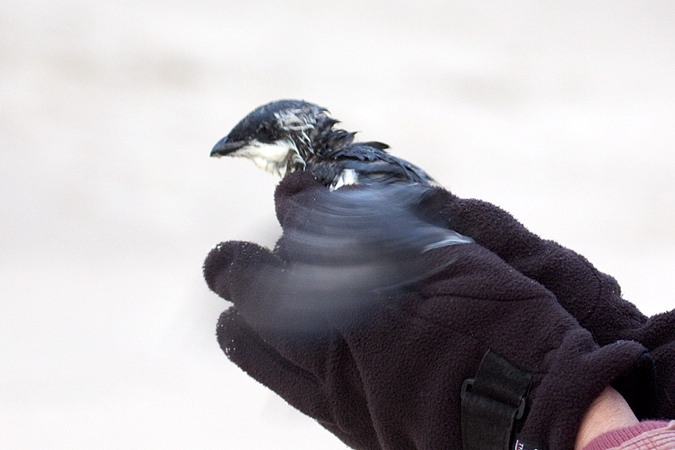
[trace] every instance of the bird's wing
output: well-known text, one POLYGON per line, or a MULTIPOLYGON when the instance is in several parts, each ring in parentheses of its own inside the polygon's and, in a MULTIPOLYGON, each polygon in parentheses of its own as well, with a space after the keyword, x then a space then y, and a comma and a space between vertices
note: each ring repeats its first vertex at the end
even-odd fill
POLYGON ((291 293, 280 297, 276 308, 270 311, 276 318, 273 322, 297 331, 313 331, 320 317, 327 313, 337 313, 369 306, 377 294, 390 293, 438 273, 456 260, 455 252, 446 248, 458 244, 473 243, 472 239, 449 229, 430 224, 418 216, 421 199, 430 188, 411 185, 387 185, 345 188, 331 192, 327 190, 312 194, 313 202, 294 205, 294 225, 287 228, 277 246, 278 253, 290 263, 283 271, 274 271, 265 281, 273 283, 272 292, 291 293))

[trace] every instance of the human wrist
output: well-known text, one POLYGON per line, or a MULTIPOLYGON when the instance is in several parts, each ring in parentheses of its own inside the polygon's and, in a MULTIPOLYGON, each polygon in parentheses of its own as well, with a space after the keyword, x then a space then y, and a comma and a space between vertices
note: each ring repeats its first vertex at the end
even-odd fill
POLYGON ((610 431, 632 426, 639 424, 639 421, 625 400, 617 391, 608 386, 593 402, 584 416, 578 432, 575 444, 575 450, 582 450, 592 441, 599 436, 610 431))

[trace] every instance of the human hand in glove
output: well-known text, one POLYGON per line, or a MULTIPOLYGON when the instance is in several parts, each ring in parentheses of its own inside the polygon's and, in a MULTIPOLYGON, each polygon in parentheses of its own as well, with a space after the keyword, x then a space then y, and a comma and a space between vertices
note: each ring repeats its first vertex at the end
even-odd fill
MULTIPOLYGON (((459 240, 443 245, 425 245, 423 251, 397 253, 401 271, 414 274, 402 278, 388 265, 372 259, 373 252, 353 256, 359 265, 365 266, 380 282, 356 279, 353 287, 345 286, 339 274, 334 278, 326 277, 331 265, 315 250, 344 238, 342 228, 333 240, 333 231, 314 215, 317 199, 324 203, 332 200, 307 174, 291 174, 277 188, 277 215, 285 233, 273 253, 253 243, 225 242, 210 252, 203 269, 209 288, 235 305, 220 315, 217 338, 226 355, 242 369, 356 449, 442 449, 507 448, 516 440, 527 448, 572 449, 581 419, 593 400, 611 384, 631 384, 636 390, 649 385, 650 360, 640 343, 623 341, 600 347, 545 287, 520 273, 495 254, 477 244, 459 240), (327 287, 300 285, 316 276, 327 287), (328 239, 316 246, 315 240, 322 235, 328 239), (423 277, 425 267, 430 268, 429 276, 423 277)), ((352 237, 370 234, 357 226, 352 237)), ((340 259, 335 271, 339 272, 348 260, 340 259)), ((380 236, 368 242, 381 242, 380 236)))
POLYGON ((560 304, 585 328, 590 331, 600 346, 621 340, 633 340, 642 343, 650 352, 655 361, 656 377, 656 396, 650 397, 632 395, 630 388, 622 391, 639 417, 660 418, 675 418, 675 310, 647 318, 631 303, 622 298, 619 285, 614 278, 599 271, 584 257, 552 241, 542 239, 529 231, 508 213, 493 205, 479 200, 459 198, 442 189, 435 189, 433 194, 425 197, 422 207, 425 211, 436 215, 432 220, 442 226, 451 227, 459 232, 471 237, 479 244, 495 253, 518 272, 541 284, 554 294, 560 304))

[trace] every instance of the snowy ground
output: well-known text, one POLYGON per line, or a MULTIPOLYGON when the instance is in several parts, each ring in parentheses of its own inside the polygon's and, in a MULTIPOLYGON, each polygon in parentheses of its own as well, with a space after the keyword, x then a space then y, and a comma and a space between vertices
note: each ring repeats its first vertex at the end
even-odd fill
POLYGON ((277 180, 245 161, 208 158, 210 147, 253 107, 277 98, 303 98, 328 107, 347 129, 362 130, 360 138, 387 141, 395 154, 417 163, 458 195, 485 199, 504 207, 537 233, 575 249, 621 282, 625 296, 650 314, 675 307, 675 30, 675 5, 670 1, 461 2, 455 1, 263 1, 169 0, 68 1, 26 0, 0 3, 0 449, 344 449, 338 440, 246 376, 220 353, 214 337, 215 321, 227 304, 208 291, 201 277, 201 262, 211 247, 224 239, 248 239, 271 245, 277 234, 271 196, 277 180))

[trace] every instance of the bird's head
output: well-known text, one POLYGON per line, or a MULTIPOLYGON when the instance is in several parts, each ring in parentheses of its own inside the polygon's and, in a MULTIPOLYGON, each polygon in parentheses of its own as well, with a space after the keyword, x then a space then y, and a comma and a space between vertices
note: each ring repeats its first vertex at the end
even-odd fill
POLYGON ((210 155, 215 157, 228 156, 246 157, 254 161, 257 166, 269 172, 283 176, 288 172, 304 168, 307 158, 319 151, 321 137, 335 125, 338 121, 329 117, 326 109, 311 103, 295 100, 279 100, 261 106, 252 111, 233 128, 228 135, 219 141, 212 150, 210 155))

